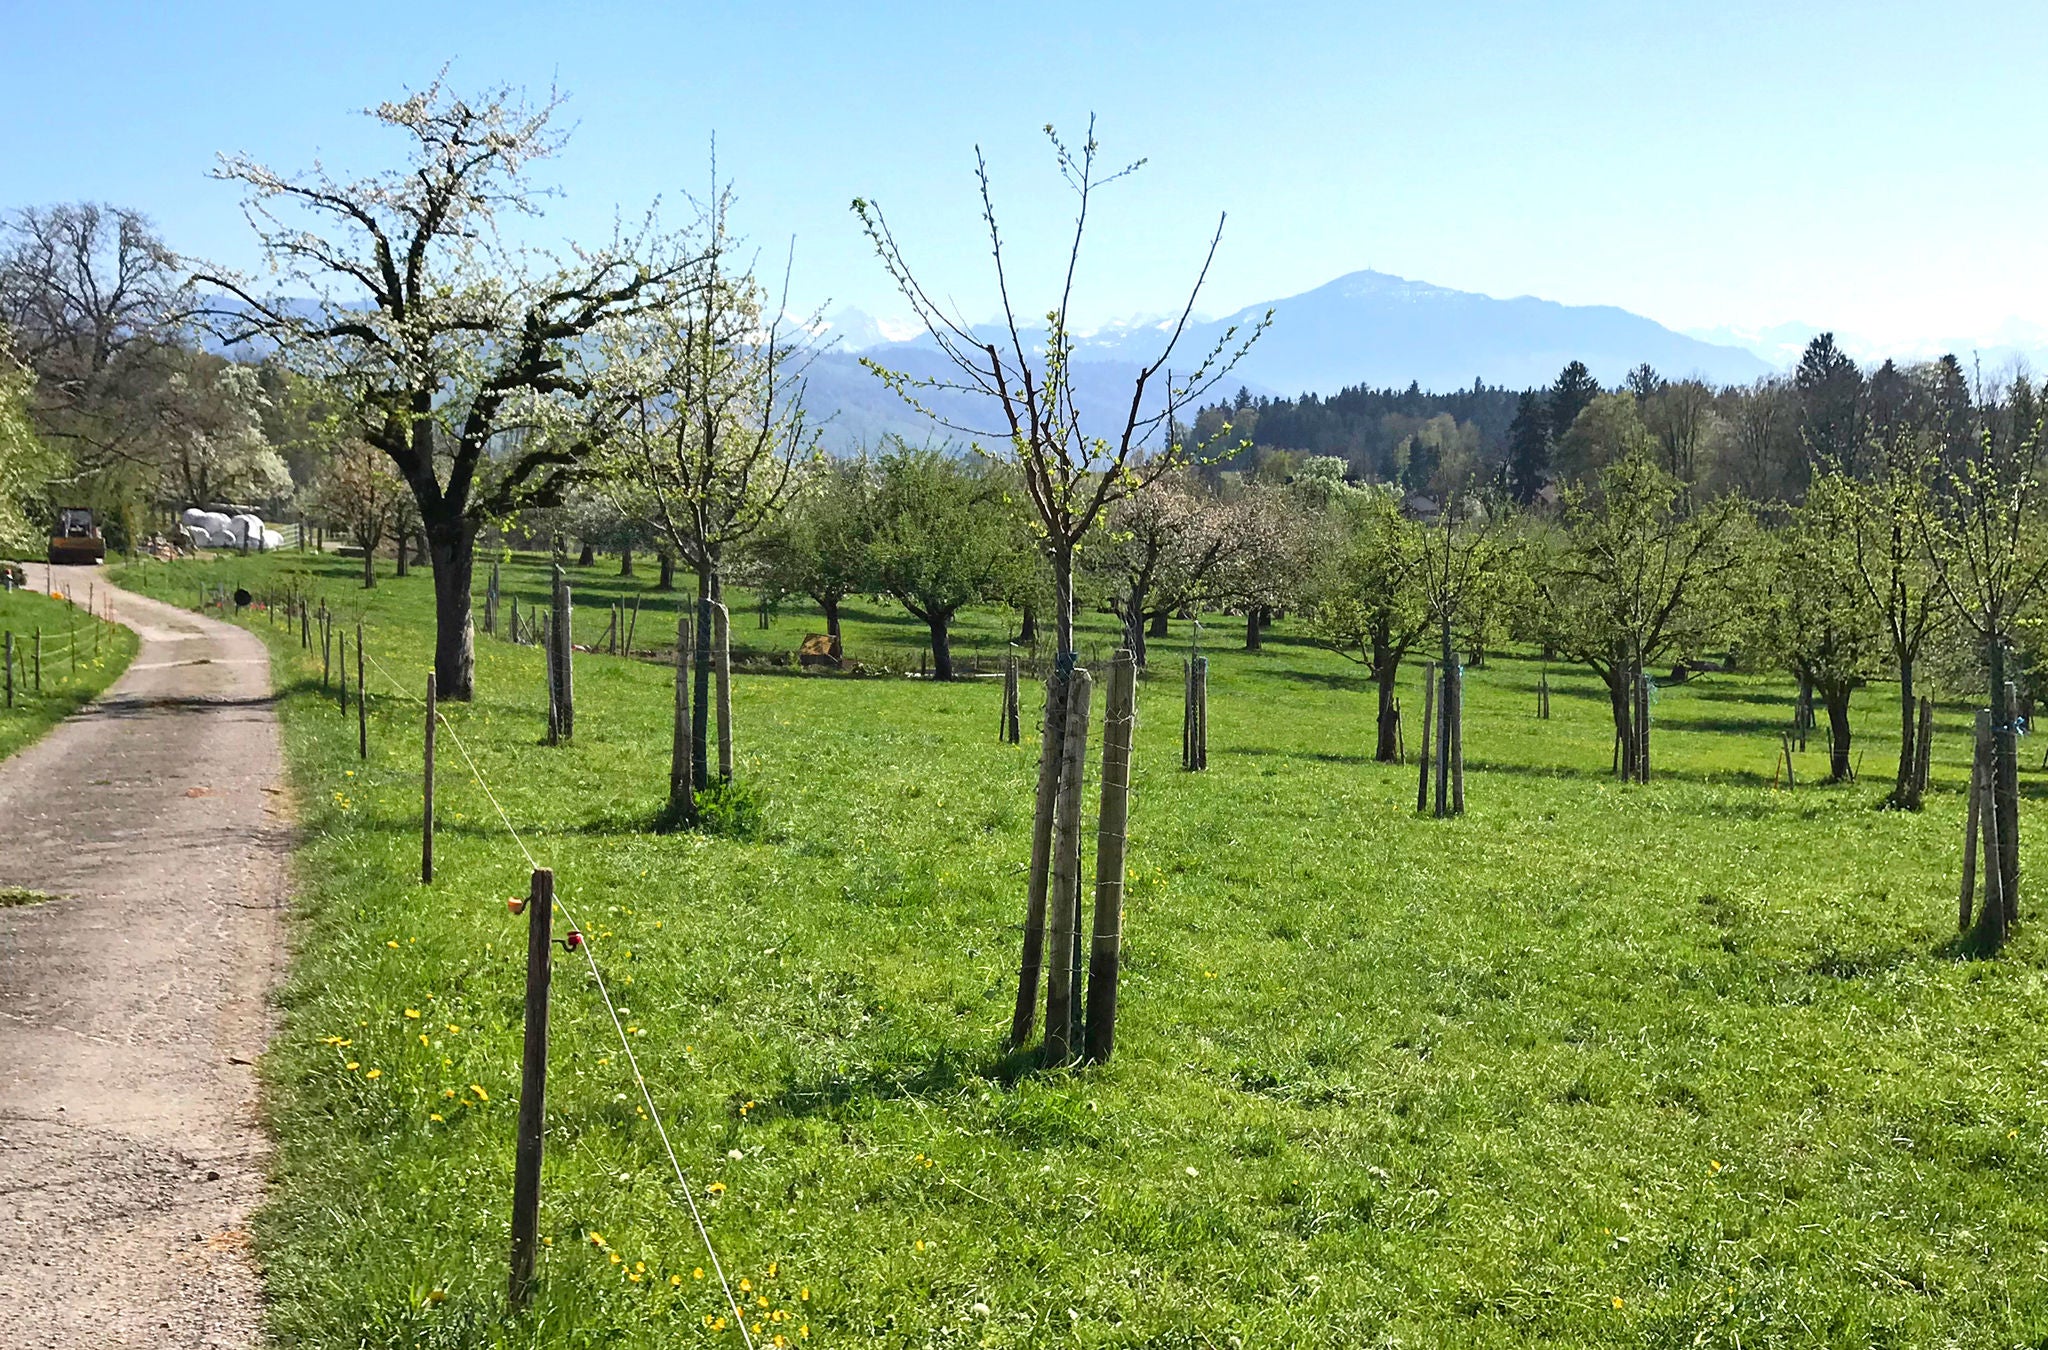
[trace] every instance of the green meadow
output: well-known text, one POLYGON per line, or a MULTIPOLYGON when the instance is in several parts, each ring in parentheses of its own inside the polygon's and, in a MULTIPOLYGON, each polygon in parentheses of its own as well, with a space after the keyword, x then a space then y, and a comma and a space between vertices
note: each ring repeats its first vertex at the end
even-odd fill
MULTIPOLYGON (((1255 655, 1228 622, 1212 630, 1210 771, 1178 769, 1179 666, 1189 625, 1156 642, 1139 698, 1125 977, 1117 1054, 1107 1066, 1052 1070, 1008 1049, 1037 746, 998 743, 999 682, 742 672, 734 684, 738 776, 766 801, 758 838, 661 833, 673 676, 660 662, 579 656, 574 744, 546 747, 541 652, 478 634, 478 698, 443 708, 436 882, 419 884, 420 761, 433 603, 425 574, 361 590, 349 561, 292 555, 119 568, 121 584, 193 605, 200 580, 307 589, 365 627, 372 698, 368 760, 297 636, 256 611, 240 620, 270 640, 300 830, 292 966, 264 1073, 276 1185, 256 1229, 279 1344, 297 1347, 643 1347, 742 1343, 582 958, 556 958, 539 1286, 528 1312, 508 1314, 505 1289, 526 929, 505 907, 529 878, 500 806, 590 940, 756 1344, 931 1346, 2012 1346, 2048 1339, 2048 992, 2033 924, 1995 960, 1971 960, 1954 941, 1967 709, 1941 707, 1927 811, 1880 812, 1897 749, 1893 690, 1873 685, 1854 702, 1863 783, 1826 787, 1823 742, 1799 757, 1796 791, 1773 781, 1790 681, 1710 673, 1657 694, 1656 783, 1614 783, 1608 706, 1590 672, 1551 664, 1555 716, 1537 721, 1534 654, 1497 651, 1468 676, 1466 817, 1418 818, 1414 769, 1371 762, 1372 697, 1361 670, 1280 623, 1255 655)), ((595 640, 611 602, 642 597, 638 645, 673 634, 675 598, 602 567, 575 570, 579 641, 595 640)), ((924 630, 892 606, 849 605, 846 653, 874 668, 916 669, 924 630)), ((767 631, 735 602, 736 644, 783 652, 823 625, 807 606, 786 606, 767 631)), ((515 557, 504 574, 523 611, 546 594, 541 559, 515 557)), ((962 654, 1007 638, 1007 614, 966 615, 962 654)), ((2026 808, 2029 874, 2048 823, 2026 808)), ((1112 643, 1112 620, 1094 615, 1083 645, 1112 643)))
POLYGON ((12 703, 0 699, 0 759, 39 739, 49 729, 100 694, 126 667, 138 646, 135 636, 127 629, 93 618, 86 608, 87 596, 77 597, 78 604, 25 590, 0 591, 0 632, 11 635, 15 660, 12 703))

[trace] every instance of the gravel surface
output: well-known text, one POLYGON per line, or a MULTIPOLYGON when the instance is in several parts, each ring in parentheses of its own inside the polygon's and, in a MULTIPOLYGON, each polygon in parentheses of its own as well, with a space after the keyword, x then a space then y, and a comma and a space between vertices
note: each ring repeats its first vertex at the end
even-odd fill
POLYGON ((261 1279, 247 1239, 248 1217, 263 1197, 267 1153, 254 1067, 270 1028, 269 992, 283 969, 289 828, 279 741, 264 645, 238 628, 111 588, 95 569, 54 568, 59 590, 92 582, 103 605, 142 638, 134 662, 103 698, 0 765, 0 885, 50 893, 48 903, 0 908, 0 1343, 15 1349, 255 1346, 262 1341, 261 1279))

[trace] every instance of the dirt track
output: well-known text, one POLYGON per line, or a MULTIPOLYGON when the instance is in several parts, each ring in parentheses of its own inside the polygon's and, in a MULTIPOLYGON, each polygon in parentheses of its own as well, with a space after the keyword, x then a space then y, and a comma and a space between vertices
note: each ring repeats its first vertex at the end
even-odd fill
POLYGON ((215 1347, 259 1344, 262 1297, 245 1230, 262 1193, 266 1146, 258 1121, 254 1062, 267 1039, 269 989, 282 970, 287 831, 279 741, 263 644, 242 630, 111 588, 91 569, 58 569, 57 587, 92 580, 117 617, 142 636, 136 660, 104 698, 0 766, 0 887, 25 887, 63 897, 41 905, 0 909, 0 1343, 10 1347, 215 1347))

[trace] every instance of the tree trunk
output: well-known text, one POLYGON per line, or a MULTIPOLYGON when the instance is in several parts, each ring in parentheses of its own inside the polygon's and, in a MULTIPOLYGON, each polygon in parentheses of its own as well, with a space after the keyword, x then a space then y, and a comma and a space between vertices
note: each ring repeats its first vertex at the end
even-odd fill
POLYGON ((1054 560, 1055 636, 1058 664, 1071 668, 1075 651, 1075 559, 1071 547, 1062 547, 1056 551, 1054 560))
POLYGON ((1257 605, 1247 608, 1245 617, 1246 623, 1244 650, 1251 652, 1262 651, 1261 612, 1257 605))
POLYGON ((1169 610, 1162 608, 1153 612, 1149 617, 1150 621, 1146 636, 1160 638, 1165 638, 1169 636, 1169 610))
POLYGON ((665 592, 674 590, 675 561, 672 555, 665 552, 658 554, 659 564, 659 577, 657 590, 665 592))
POLYGON ((1391 652, 1383 653, 1375 652, 1375 679, 1378 692, 1377 728, 1375 756, 1376 762, 1393 763, 1399 759, 1398 727, 1395 703, 1399 663, 1391 652))
POLYGON ((374 569, 374 549, 366 546, 363 550, 363 588, 367 589, 374 588, 376 584, 376 577, 374 569))
POLYGON ((406 538, 401 531, 396 541, 395 552, 396 558, 395 573, 397 577, 403 578, 409 576, 409 550, 406 538))
POLYGON ((594 566, 595 558, 594 545, 588 541, 583 541, 576 565, 583 567, 589 567, 594 566))
POLYGON ((927 621, 933 661, 933 678, 940 681, 949 681, 953 679, 953 664, 950 649, 950 612, 933 611, 927 621))
POLYGON ((1018 641, 1026 643, 1035 642, 1037 635, 1035 613, 1033 605, 1027 602, 1021 606, 1020 624, 1017 637, 1018 641))
POLYGON ((1618 769, 1624 781, 1629 781, 1633 774, 1636 750, 1633 709, 1634 694, 1627 666, 1618 664, 1602 675, 1609 693, 1619 753, 1618 769))
POLYGON ((474 696, 474 638, 472 608, 473 552, 475 528, 471 522, 458 518, 429 529, 429 542, 436 600, 435 667, 438 697, 443 700, 471 701, 474 696))
POLYGON ((621 549, 620 560, 619 576, 623 578, 631 578, 635 576, 634 567, 634 556, 632 547, 629 545, 621 549))
POLYGON ((1823 690, 1823 698, 1830 725, 1830 781, 1839 783, 1850 781, 1852 774, 1850 755, 1851 730, 1849 716, 1850 689, 1831 686, 1823 690))
POLYGON ((1920 802, 1917 779, 1918 749, 1918 726, 1917 703, 1914 688, 1914 667, 1911 659, 1902 659, 1899 664, 1901 731, 1901 749, 1896 781, 1891 800, 1893 805, 1902 809, 1918 809, 1920 802))
POLYGON ((836 656, 841 639, 840 596, 818 596, 817 599, 826 623, 827 634, 833 641, 836 656))

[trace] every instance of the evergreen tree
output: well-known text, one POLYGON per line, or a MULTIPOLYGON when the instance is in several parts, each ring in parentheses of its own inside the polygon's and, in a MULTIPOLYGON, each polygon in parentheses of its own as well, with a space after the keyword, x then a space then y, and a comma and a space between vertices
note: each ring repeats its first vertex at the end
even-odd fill
POLYGON ((1556 440, 1568 433, 1579 414, 1603 390, 1583 362, 1574 359, 1564 367, 1549 391, 1545 410, 1551 439, 1556 440))
POLYGON ((1550 464, 1550 445, 1543 407, 1535 393, 1531 391, 1522 394, 1508 434, 1508 486, 1515 500, 1525 506, 1531 504, 1541 490, 1550 464))
POLYGON ((1865 408, 1863 377, 1855 362, 1837 347, 1832 333, 1821 333, 1810 341, 1794 374, 1794 385, 1801 401, 1801 434, 1811 459, 1821 470, 1858 475, 1865 408))

